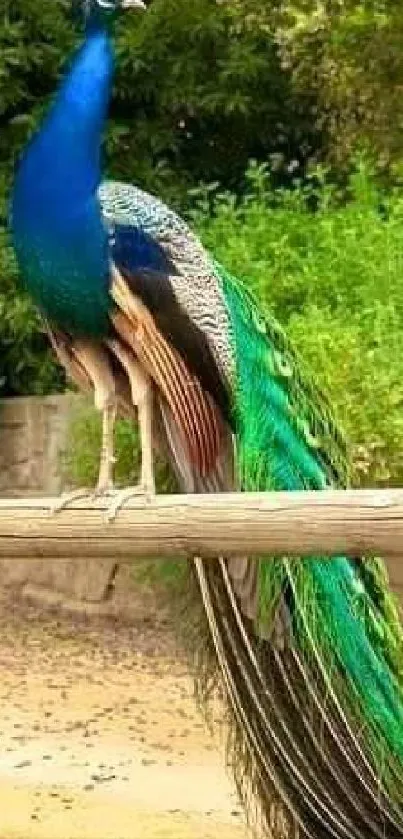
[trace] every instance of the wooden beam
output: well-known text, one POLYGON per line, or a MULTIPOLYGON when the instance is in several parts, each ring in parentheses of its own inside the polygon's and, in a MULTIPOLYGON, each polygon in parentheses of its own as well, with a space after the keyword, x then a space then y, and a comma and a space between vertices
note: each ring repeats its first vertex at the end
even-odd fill
POLYGON ((49 511, 52 499, 0 499, 0 558, 114 558, 118 561, 129 561, 137 557, 181 557, 199 555, 207 558, 222 555, 289 555, 306 556, 378 554, 391 557, 403 557, 403 490, 382 491, 332 491, 297 493, 231 494, 192 496, 160 496, 149 502, 134 497, 126 504, 112 523, 107 523, 105 513, 108 504, 103 500, 74 502, 66 509, 52 515, 49 511))

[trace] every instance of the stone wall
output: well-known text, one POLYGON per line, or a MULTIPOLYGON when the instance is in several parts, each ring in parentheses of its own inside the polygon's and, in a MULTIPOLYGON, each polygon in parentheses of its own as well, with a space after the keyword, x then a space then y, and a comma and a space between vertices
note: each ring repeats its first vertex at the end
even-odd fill
POLYGON ((63 488, 62 456, 66 445, 67 430, 73 409, 82 399, 73 393, 64 395, 50 396, 42 398, 36 397, 18 398, 0 401, 0 496, 58 495, 63 488))
MULTIPOLYGON (((81 397, 71 393, 64 395, 50 396, 43 398, 32 397, 0 400, 0 496, 57 496, 66 486, 62 463, 67 441, 67 434, 72 414, 84 401, 81 397)), ((115 560, 89 561, 84 558, 80 561, 4 560, 0 562, 0 577, 2 586, 17 586, 24 592, 49 600, 55 597, 90 603, 103 602, 109 595, 111 582, 115 572, 115 560)))

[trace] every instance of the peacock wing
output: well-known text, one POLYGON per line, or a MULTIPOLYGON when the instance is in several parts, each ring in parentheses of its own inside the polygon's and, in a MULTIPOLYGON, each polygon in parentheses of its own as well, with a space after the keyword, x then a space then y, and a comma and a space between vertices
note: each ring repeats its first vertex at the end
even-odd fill
MULTIPOLYGON (((117 336, 134 354, 154 383, 158 397, 167 404, 186 444, 189 460, 202 475, 207 475, 216 462, 221 447, 224 421, 218 404, 211 390, 197 373, 197 364, 192 364, 187 351, 189 334, 183 336, 183 340, 176 341, 169 329, 164 329, 163 321, 158 322, 158 309, 152 313, 152 305, 146 305, 147 298, 146 289, 152 287, 156 277, 139 270, 135 276, 125 276, 114 266, 110 291, 115 307, 111 312, 111 322, 117 336)), ((175 311, 170 313, 175 317, 175 311)))

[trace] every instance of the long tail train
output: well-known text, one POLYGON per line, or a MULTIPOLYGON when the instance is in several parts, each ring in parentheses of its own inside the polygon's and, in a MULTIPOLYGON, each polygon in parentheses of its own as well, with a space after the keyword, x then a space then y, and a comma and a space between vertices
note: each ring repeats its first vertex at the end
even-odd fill
MULTIPOLYGON (((254 822, 275 839, 295 837, 349 839, 394 839, 403 836, 403 768, 402 637, 397 607, 389 591, 383 564, 376 560, 336 558, 331 560, 258 558, 195 560, 192 575, 204 602, 196 622, 197 595, 185 629, 189 637, 193 623, 192 652, 199 648, 198 691, 201 698, 210 695, 212 683, 222 680, 229 712, 228 755, 240 796, 254 822)), ((179 436, 167 410, 162 409, 168 441, 183 489, 188 492, 219 492, 239 486, 245 490, 323 488, 347 483, 344 446, 324 397, 301 377, 300 368, 278 325, 262 318, 249 294, 217 265, 229 309, 238 362, 236 406, 238 462, 234 470, 229 443, 213 474, 205 478, 190 468, 179 436)))

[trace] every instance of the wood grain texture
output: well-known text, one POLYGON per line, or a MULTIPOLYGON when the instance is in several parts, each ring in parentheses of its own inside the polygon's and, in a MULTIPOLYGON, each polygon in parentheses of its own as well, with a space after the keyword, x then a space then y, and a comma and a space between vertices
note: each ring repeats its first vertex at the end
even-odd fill
POLYGON ((106 521, 107 500, 77 500, 67 508, 53 515, 49 512, 52 499, 0 499, 0 557, 7 558, 114 558, 118 561, 130 561, 136 557, 201 556, 208 558, 220 555, 294 555, 298 556, 347 554, 351 555, 378 554, 389 557, 398 583, 403 581, 401 557, 403 550, 403 490, 377 491, 360 490, 289 493, 160 496, 150 502, 135 497, 126 504, 112 523, 106 521))

